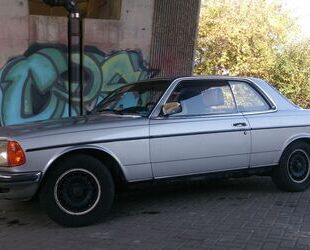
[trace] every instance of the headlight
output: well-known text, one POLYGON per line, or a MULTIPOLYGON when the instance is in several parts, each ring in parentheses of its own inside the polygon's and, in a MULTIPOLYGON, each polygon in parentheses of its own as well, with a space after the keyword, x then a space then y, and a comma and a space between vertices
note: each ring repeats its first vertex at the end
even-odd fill
POLYGON ((25 164, 26 160, 25 154, 21 146, 15 141, 0 141, 0 166, 3 167, 14 167, 19 166, 25 164))
POLYGON ((7 154, 7 146, 8 142, 6 141, 0 141, 0 166, 6 166, 8 165, 7 154))

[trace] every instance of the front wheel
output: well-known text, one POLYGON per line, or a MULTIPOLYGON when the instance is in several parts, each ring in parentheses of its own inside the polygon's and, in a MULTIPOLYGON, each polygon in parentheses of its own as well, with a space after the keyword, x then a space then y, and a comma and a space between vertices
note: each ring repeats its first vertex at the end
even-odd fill
POLYGON ((83 226, 89 225, 99 221, 103 216, 107 214, 112 205, 114 197, 114 186, 113 179, 109 171, 100 160, 88 155, 76 155, 67 158, 60 162, 47 176, 40 193, 40 202, 47 212, 50 218, 59 224, 72 227, 83 226))
POLYGON ((272 178, 275 184, 281 189, 286 191, 295 192, 303 191, 309 187, 310 183, 310 146, 303 142, 297 142, 290 145, 284 152, 281 158, 279 166, 274 168, 272 178))

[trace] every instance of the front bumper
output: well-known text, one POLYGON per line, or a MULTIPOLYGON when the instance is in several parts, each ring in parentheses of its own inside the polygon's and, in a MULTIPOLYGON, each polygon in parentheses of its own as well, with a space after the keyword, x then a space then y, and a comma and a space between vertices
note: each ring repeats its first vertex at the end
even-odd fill
POLYGON ((42 173, 40 172, 13 173, 11 172, 0 172, 0 199, 24 200, 30 200, 35 194, 38 188, 42 173))

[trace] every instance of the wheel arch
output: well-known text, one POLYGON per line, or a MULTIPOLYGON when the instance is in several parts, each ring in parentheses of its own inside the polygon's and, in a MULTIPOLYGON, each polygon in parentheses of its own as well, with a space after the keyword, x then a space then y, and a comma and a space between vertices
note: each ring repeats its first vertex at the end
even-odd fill
POLYGON ((84 146, 69 148, 54 156, 48 163, 44 169, 42 179, 40 183, 40 187, 38 193, 46 179, 49 174, 58 163, 62 160, 69 157, 80 154, 84 154, 92 156, 97 159, 104 163, 110 172, 113 178, 116 187, 118 188, 126 184, 127 180, 120 161, 113 153, 106 149, 100 147, 88 145, 84 146))
POLYGON ((283 154, 288 147, 297 142, 303 142, 309 145, 310 147, 310 134, 302 134, 295 136, 286 141, 280 152, 278 159, 278 163, 279 162, 283 154))

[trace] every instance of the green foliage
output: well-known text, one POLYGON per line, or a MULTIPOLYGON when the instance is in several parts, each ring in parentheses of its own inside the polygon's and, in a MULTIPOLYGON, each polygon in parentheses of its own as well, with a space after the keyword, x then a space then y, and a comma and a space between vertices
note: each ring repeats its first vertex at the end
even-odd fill
POLYGON ((298 33, 298 27, 295 20, 281 6, 277 1, 263 0, 204 0, 201 12, 201 17, 199 27, 199 34, 195 62, 195 74, 211 75, 226 74, 232 75, 260 77, 272 83, 293 101, 304 107, 310 107, 310 41, 300 41, 297 43, 294 39, 298 33))
POLYGON ((283 52, 279 54, 277 60, 275 64, 271 69, 269 73, 270 77, 269 78, 271 82, 273 82, 276 87, 289 98, 300 106, 310 108, 310 40, 308 40, 288 45, 283 52))

